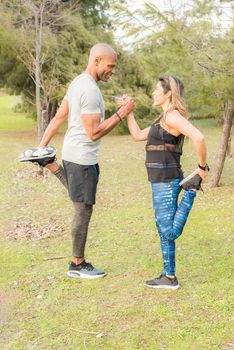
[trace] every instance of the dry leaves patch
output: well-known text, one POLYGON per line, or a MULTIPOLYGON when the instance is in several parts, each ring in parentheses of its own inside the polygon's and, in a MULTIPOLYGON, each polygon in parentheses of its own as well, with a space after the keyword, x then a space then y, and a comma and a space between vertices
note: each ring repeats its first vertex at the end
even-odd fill
POLYGON ((29 168, 27 167, 26 167, 22 169, 18 170, 16 175, 17 179, 22 179, 35 178, 39 178, 43 179, 48 177, 49 175, 49 171, 46 169, 41 168, 38 166, 34 165, 34 166, 29 168))
POLYGON ((11 239, 18 240, 22 239, 31 240, 39 240, 60 235, 65 231, 65 226, 54 222, 52 219, 50 223, 42 224, 36 223, 29 219, 21 218, 23 217, 13 218, 12 224, 13 228, 7 232, 7 236, 11 239))

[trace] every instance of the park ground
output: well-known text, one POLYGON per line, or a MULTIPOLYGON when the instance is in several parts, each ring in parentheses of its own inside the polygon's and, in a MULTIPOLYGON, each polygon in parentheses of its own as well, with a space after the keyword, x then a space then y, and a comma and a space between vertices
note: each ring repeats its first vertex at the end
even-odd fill
MULTIPOLYGON (((36 165, 17 162, 17 157, 24 149, 37 144, 34 121, 12 110, 18 99, 1 93, 0 98, 0 199, 1 203, 0 224, 1 243, 0 258, 1 273, 0 288, 1 311, 0 315, 1 329, 0 346, 1 350, 28 349, 51 350, 133 350, 137 349, 158 350, 197 350, 234 349, 233 274, 234 239, 233 234, 234 183, 233 158, 227 158, 219 187, 205 190, 205 194, 199 193, 183 234, 177 241, 177 276, 182 287, 176 291, 156 290, 144 287, 144 281, 154 277, 161 272, 162 266, 159 239, 156 232, 151 203, 151 191, 144 166, 144 143, 134 143, 129 136, 108 136, 103 139, 100 158, 101 174, 96 205, 92 219, 86 253, 87 259, 97 266, 106 270, 108 274, 105 278, 93 281, 69 279, 66 275, 71 250, 70 227, 72 207, 65 190, 54 176, 47 173, 42 177, 36 175, 36 165)), ((208 148, 209 166, 214 166, 220 131, 214 120, 202 120, 194 123, 205 133, 208 148)), ((182 161, 184 172, 189 173, 198 164, 193 144, 187 141, 182 161)), ((62 131, 54 138, 53 143, 58 149, 58 159, 61 159, 62 131)))

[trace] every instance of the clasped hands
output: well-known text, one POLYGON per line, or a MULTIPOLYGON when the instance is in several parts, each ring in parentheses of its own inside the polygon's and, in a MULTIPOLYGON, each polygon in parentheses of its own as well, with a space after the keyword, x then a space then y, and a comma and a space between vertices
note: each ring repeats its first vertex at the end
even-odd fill
POLYGON ((120 114, 122 119, 126 117, 134 110, 135 106, 135 101, 130 97, 126 95, 121 96, 123 97, 118 98, 117 103, 118 110, 118 114, 120 114))

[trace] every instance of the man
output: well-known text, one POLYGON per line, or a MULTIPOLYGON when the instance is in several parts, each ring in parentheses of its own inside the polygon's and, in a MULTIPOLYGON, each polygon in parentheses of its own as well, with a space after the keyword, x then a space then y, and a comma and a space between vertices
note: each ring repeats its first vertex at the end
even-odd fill
POLYGON ((115 51, 108 45, 104 43, 100 43, 93 46, 90 52, 88 64, 86 70, 72 81, 58 111, 48 126, 36 151, 39 155, 35 161, 44 166, 54 173, 68 190, 69 194, 74 206, 74 216, 72 224, 72 260, 69 265, 68 276, 72 277, 87 278, 98 278, 107 275, 104 271, 94 268, 93 265, 85 261, 84 253, 88 230, 89 223, 94 205, 99 174, 98 157, 101 138, 107 134, 127 116, 134 108, 134 103, 132 99, 126 97, 124 106, 120 107, 118 111, 108 119, 104 120, 104 103, 102 95, 96 82, 100 80, 107 82, 111 76, 115 73, 117 57, 115 51), (48 152, 48 157, 40 156, 43 152, 50 141, 57 131, 61 124, 67 120, 68 118, 68 128, 64 140, 62 153, 63 167, 54 161, 55 157, 53 153, 48 152))

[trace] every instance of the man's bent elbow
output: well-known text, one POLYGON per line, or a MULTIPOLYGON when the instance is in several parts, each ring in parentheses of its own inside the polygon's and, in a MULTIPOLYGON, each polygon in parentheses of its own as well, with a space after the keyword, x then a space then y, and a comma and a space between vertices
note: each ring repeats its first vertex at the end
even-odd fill
POLYGON ((91 134, 93 135, 89 135, 89 139, 93 142, 94 142, 101 138, 101 136, 99 135, 91 134))

